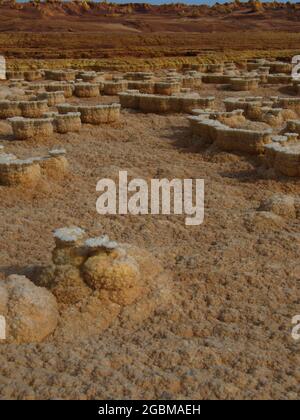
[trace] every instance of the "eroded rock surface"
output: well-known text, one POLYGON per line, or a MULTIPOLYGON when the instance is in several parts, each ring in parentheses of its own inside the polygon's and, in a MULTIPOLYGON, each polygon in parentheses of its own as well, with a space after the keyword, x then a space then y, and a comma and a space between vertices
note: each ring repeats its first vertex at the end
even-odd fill
POLYGON ((45 267, 35 280, 36 284, 46 287, 51 291, 56 298, 61 308, 61 322, 56 334, 67 339, 91 334, 97 330, 98 334, 116 321, 121 322, 125 320, 130 323, 138 323, 149 316, 158 305, 163 305, 171 301, 170 276, 164 272, 158 261, 147 252, 132 246, 111 241, 106 235, 94 238, 87 238, 85 231, 77 227, 57 229, 54 233, 56 245, 53 251, 51 265, 45 267), (79 333, 77 325, 81 325, 79 333))
POLYGON ((56 300, 52 293, 45 288, 39 287, 33 284, 30 280, 23 276, 16 275, 12 275, 0 283, 0 309, 6 320, 6 342, 21 343, 41 342, 55 330, 58 322, 59 314, 56 300))

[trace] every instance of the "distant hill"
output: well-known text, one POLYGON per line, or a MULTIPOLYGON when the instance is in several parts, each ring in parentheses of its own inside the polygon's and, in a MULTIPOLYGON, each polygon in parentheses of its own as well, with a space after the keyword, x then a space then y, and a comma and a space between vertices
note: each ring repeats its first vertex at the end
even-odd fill
POLYGON ((5 55, 8 59, 61 59, 104 60, 119 57, 148 58, 151 65, 151 59, 178 57, 197 57, 217 52, 221 54, 236 51, 253 55, 253 51, 274 56, 285 56, 299 54, 300 42, 300 5, 285 3, 261 3, 255 0, 244 3, 237 1, 230 3, 198 6, 182 4, 154 5, 146 3, 137 3, 121 4, 80 1, 61 2, 52 0, 45 2, 35 1, 21 3, 10 0, 0 0, 0 53, 5 55))
POLYGON ((273 30, 300 31, 300 5, 296 4, 272 2, 264 3, 254 0, 244 3, 238 1, 210 6, 206 5, 197 5, 175 4, 156 5, 145 3, 132 3, 126 4, 104 3, 85 1, 77 1, 63 2, 52 0, 45 2, 35 1, 20 3, 13 0, 0 0, 0 32, 8 31, 45 32, 49 31, 70 32, 102 31, 119 32, 202 32, 236 30, 249 30, 253 29, 266 30, 273 30))

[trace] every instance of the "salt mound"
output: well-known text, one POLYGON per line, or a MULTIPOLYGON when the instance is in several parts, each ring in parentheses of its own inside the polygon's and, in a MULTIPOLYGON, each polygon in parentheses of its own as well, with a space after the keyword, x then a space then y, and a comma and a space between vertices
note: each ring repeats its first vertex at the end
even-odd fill
POLYGON ((12 275, 0 283, 0 310, 6 320, 6 342, 23 343, 41 342, 56 329, 58 321, 58 310, 56 300, 52 293, 44 288, 38 287, 25 277, 16 275, 12 275))
POLYGON ((155 309, 169 303, 172 297, 171 292, 170 277, 163 269, 158 261, 146 251, 133 246, 112 241, 105 235, 95 238, 87 238, 83 229, 76 227, 57 229, 54 234, 56 245, 53 251, 51 264, 43 269, 34 280, 37 285, 48 288, 56 298, 59 306, 61 316, 59 325, 54 336, 69 340, 100 333, 111 326, 126 322, 126 328, 131 328, 142 322, 153 313, 155 309))
POLYGON ((296 218, 296 213, 295 200, 293 196, 286 195, 282 194, 276 194, 262 201, 261 205, 259 210, 264 211, 268 211, 272 212, 277 215, 282 217, 294 219, 296 218))

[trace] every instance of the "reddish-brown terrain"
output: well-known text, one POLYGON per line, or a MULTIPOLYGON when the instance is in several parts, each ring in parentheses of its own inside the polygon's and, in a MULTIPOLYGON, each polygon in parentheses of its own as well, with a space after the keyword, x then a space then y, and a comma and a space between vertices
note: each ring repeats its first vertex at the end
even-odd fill
MULTIPOLYGON (((151 267, 154 272, 161 266, 168 280, 167 295, 157 301, 155 293, 141 296, 141 305, 121 317, 105 310, 100 322, 96 316, 103 307, 100 301, 83 311, 80 305, 60 303, 60 323, 56 331, 41 342, 0 343, 0 399, 299 399, 299 342, 292 338, 292 318, 300 313, 299 286, 300 213, 299 178, 279 175, 264 166, 263 157, 219 150, 215 145, 206 146, 192 136, 186 113, 161 115, 122 108, 120 120, 112 124, 93 125, 84 124, 79 132, 38 137, 22 141, 14 139, 10 123, 5 119, 0 120, 0 142, 6 153, 15 154, 21 159, 45 155, 52 148, 65 148, 71 171, 64 177, 50 180, 42 177, 35 188, 0 186, 0 284, 11 274, 23 274, 34 282, 39 269, 50 264, 54 247, 53 230, 68 226, 81 226, 92 236, 108 234, 111 239, 137 247, 152 256, 151 267), (103 216, 96 213, 97 182, 103 178, 117 179, 119 170, 127 170, 130 177, 146 179, 205 179, 205 220, 201 226, 186 226, 182 215, 125 216, 121 215, 103 216), (292 214, 279 215, 261 211, 262 203, 276 194, 293 197, 296 204, 292 214)), ((284 58, 287 62, 300 48, 300 6, 277 3, 239 2, 211 7, 175 5, 169 6, 97 4, 84 2, 17 3, 0 0, 0 53, 6 55, 9 69, 42 68, 129 69, 175 67, 185 63, 255 57, 284 58)), ((264 85, 247 92, 231 92, 227 86, 204 83, 198 90, 201 96, 216 96, 215 111, 225 111, 223 99, 230 97, 262 96, 266 101, 273 95, 296 96, 296 92, 286 85, 264 85)), ((9 80, 0 83, 0 100, 24 98, 28 85, 9 80)), ((68 103, 100 104, 120 101, 118 96, 100 96, 92 99, 67 98, 68 103)), ((264 123, 249 121, 250 127, 262 128, 264 123)), ((281 124, 273 131, 277 134, 285 128, 281 124)))
MULTIPOLYGON (((94 235, 106 233, 113 239, 134 244, 151 252, 172 276, 171 303, 154 308, 147 307, 135 317, 126 319, 121 325, 117 323, 100 335, 96 321, 91 321, 92 335, 79 328, 77 339, 69 339, 77 328, 73 323, 66 337, 51 337, 39 345, 0 345, 0 398, 37 399, 59 398, 91 399, 112 398, 165 399, 172 398, 254 399, 267 398, 294 399, 299 397, 299 344, 291 339, 291 318, 299 312, 299 219, 284 219, 282 225, 255 222, 252 218, 263 199, 277 193, 299 196, 299 180, 282 177, 270 179, 260 168, 261 162, 257 158, 197 147, 192 141, 186 117, 178 114, 166 116, 122 110, 121 121, 111 126, 84 126, 81 132, 28 141, 7 141, 11 136, 10 126, 3 120, 0 125, 1 141, 6 151, 24 157, 34 153, 38 155, 52 147, 65 146, 72 170, 69 177, 63 181, 45 182, 34 190, 1 187, 1 247, 0 272, 30 274, 32 267, 49 264, 54 244, 52 230, 63 226, 80 225, 94 235), (128 170, 130 176, 145 178, 204 178, 206 185, 205 221, 202 226, 186 227, 183 216, 101 216, 96 213, 95 205, 98 194, 95 189, 97 181, 104 177, 116 178, 119 170, 128 170)), ((219 109, 225 96, 239 96, 210 86, 201 88, 201 95, 216 94, 219 109)), ((267 96, 280 93, 277 88, 264 88, 249 94, 267 96)), ((104 97, 96 102, 118 100, 118 97, 104 97)))
POLYGON ((212 52, 227 53, 231 51, 265 51, 279 53, 283 50, 295 50, 299 47, 300 7, 294 5, 275 3, 262 4, 258 2, 238 3, 231 3, 227 5, 203 6, 172 5, 156 6, 145 4, 122 5, 86 2, 54 2, 40 3, 36 2, 24 3, 15 3, 11 1, 2 1, 0 5, 0 51, 10 58, 87 59, 112 58, 124 56, 143 57, 194 57, 200 54, 202 56, 212 52))
POLYGON ((234 2, 226 5, 216 5, 212 7, 204 5, 194 6, 179 4, 157 6, 144 3, 122 5, 106 3, 98 3, 79 1, 62 2, 54 1, 44 3, 32 2, 23 4, 4 1, 1 7, 1 15, 0 19, 2 31, 24 31, 28 32, 67 31, 82 31, 86 32, 99 31, 125 32, 136 31, 141 33, 158 32, 202 32, 238 30, 284 30, 291 31, 300 27, 299 19, 300 9, 297 5, 274 3, 263 5, 256 1, 245 3, 234 2))

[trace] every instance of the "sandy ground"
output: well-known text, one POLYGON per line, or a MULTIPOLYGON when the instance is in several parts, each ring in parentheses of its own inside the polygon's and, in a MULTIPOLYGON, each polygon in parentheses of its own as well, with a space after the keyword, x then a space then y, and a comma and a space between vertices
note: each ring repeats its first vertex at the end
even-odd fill
MULTIPOLYGON (((43 181, 36 190, 0 187, 0 270, 5 274, 27 272, 29 267, 48 264, 54 244, 52 234, 54 228, 75 224, 87 229, 92 234, 108 233, 112 239, 133 244, 150 251, 172 275, 173 302, 162 308, 158 306, 152 315, 141 322, 129 320, 121 326, 116 324, 103 333, 75 339, 69 342, 51 336, 42 345, 0 345, 0 398, 49 399, 143 398, 147 399, 210 398, 277 398, 288 399, 299 398, 299 344, 291 338, 291 318, 300 313, 299 290, 300 265, 299 260, 300 241, 299 220, 285 220, 283 226, 253 224, 250 214, 258 208, 262 199, 278 192, 299 196, 300 188, 299 180, 284 178, 268 178, 259 170, 261 162, 256 158, 198 148, 191 138, 185 115, 162 116, 122 110, 121 122, 110 126, 93 127, 85 125, 79 134, 55 135, 50 139, 20 142, 11 140, 9 125, 0 121, 0 141, 7 151, 22 156, 39 155, 58 144, 66 149, 72 172, 64 181, 43 181), (118 171, 127 169, 130 175, 145 178, 204 178, 206 187, 204 225, 191 227, 184 225, 184 216, 101 216, 96 213, 95 204, 98 196, 95 187, 101 177, 115 177, 118 171)), ((213 87, 205 88, 205 93, 215 93, 220 100, 235 94, 213 87)), ((250 94, 270 95, 278 93, 278 89, 265 89, 250 94)))

